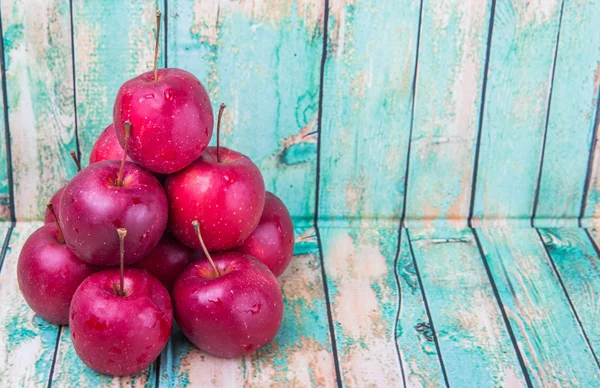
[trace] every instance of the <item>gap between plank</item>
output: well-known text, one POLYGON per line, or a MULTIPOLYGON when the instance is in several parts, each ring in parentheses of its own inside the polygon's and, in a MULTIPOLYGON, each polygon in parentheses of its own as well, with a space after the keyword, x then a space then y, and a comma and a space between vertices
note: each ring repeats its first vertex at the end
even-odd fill
POLYGON ((582 227, 582 220, 584 217, 587 204, 587 200, 590 188, 592 174, 593 172, 594 158, 595 150, 597 146, 597 136, 598 128, 600 125, 600 86, 598 92, 596 103, 596 107, 595 118, 592 130, 592 137, 589 151, 588 164, 586 172, 586 177, 583 190, 580 215, 579 214, 578 223, 579 227, 582 227))
POLYGON ((467 221, 468 227, 471 228, 474 209, 475 199, 477 185, 478 163, 479 165, 481 136, 483 124, 483 118, 487 86, 487 82, 491 49, 492 41, 494 20, 495 16, 496 0, 492 0, 490 14, 488 29, 488 34, 486 50, 486 57, 484 65, 482 84, 481 100, 477 135, 476 140, 474 163, 473 169, 470 201, 468 218, 467 221))
POLYGON ((402 299, 401 290, 398 271, 398 265, 400 253, 401 252, 402 226, 403 221, 400 221, 400 226, 398 230, 398 240, 396 253, 394 261, 394 273, 396 285, 398 292, 397 305, 396 316, 394 324, 394 332, 393 330, 395 348, 403 382, 403 387, 406 387, 406 379, 402 361, 402 359, 398 343, 397 332, 401 311, 401 305, 402 299))
POLYGON ((516 338, 509 320, 503 303, 501 299, 495 282, 481 244, 477 233, 475 229, 470 228, 475 240, 483 264, 485 269, 495 297, 503 318, 504 323, 506 327, 519 363, 520 366, 528 387, 532 387, 531 379, 525 365, 524 359, 518 346, 516 338))
POLYGON ((537 213, 537 209, 539 201, 540 190, 545 154, 547 134, 548 130, 549 120, 553 90, 558 51, 564 6, 564 0, 563 0, 561 6, 555 46, 553 62, 551 74, 550 85, 546 111, 545 124, 542 142, 542 147, 538 169, 538 173, 534 195, 533 209, 531 219, 531 227, 535 227, 534 222, 537 213))
POLYGON ((81 165, 81 154, 79 136, 78 124, 77 103, 76 73, 75 47, 74 32, 73 0, 69 0, 70 21, 71 49, 72 75, 73 96, 74 116, 74 128, 76 145, 76 149, 77 157, 81 165))
POLYGON ((422 295, 426 311, 434 340, 435 345, 443 375, 446 386, 449 387, 449 382, 440 348, 430 310, 423 285, 412 245, 411 239, 408 230, 406 230, 408 244, 410 253, 412 257, 413 262, 419 285, 422 295))
POLYGON ((13 173, 12 162, 11 137, 8 114, 8 101, 7 94, 6 71, 5 53, 2 16, 2 11, 0 8, 0 70, 2 77, 2 82, 1 82, 4 117, 5 140, 7 172, 9 196, 10 202, 9 204, 11 227, 14 227, 16 220, 13 173))
POLYGON ((55 367, 60 340, 62 330, 62 326, 59 325, 58 328, 56 339, 55 347, 51 366, 48 381, 47 388, 51 388, 52 387, 52 383, 53 375, 55 367))

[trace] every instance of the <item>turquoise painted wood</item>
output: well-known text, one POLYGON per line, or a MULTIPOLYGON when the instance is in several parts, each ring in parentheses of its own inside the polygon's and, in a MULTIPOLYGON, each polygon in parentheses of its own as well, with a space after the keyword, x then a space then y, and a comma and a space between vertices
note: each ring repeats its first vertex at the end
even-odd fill
POLYGON ((444 386, 444 378, 439 358, 432 333, 431 324, 427 314, 415 268, 413 256, 410 251, 406 229, 402 229, 400 240, 400 245, 395 267, 400 296, 395 330, 396 340, 396 345, 402 364, 405 386, 444 386))
MULTIPOLYGON (((565 1, 556 56, 556 66, 549 111, 546 142, 539 191, 539 201, 535 210, 535 224, 541 226, 577 226, 577 219, 581 216, 582 206, 587 210, 583 215, 588 218, 594 216, 599 198, 596 186, 590 187, 587 196, 587 201, 583 205, 585 185, 591 146, 597 112, 597 101, 600 79, 600 35, 593 26, 600 17, 600 3, 595 0, 565 1)), ((599 162, 596 158, 594 166, 599 162)))
POLYGON ((540 234, 564 286, 565 291, 569 295, 573 308, 582 324, 582 328, 585 332, 587 339, 597 358, 600 351, 600 329, 597 323, 600 318, 599 300, 600 290, 600 273, 598 269, 600 265, 600 259, 592 238, 597 238, 597 232, 592 232, 589 236, 587 230, 581 229, 551 228, 553 229, 540 229, 540 234))
POLYGON ((362 218, 395 225, 403 210, 405 174, 412 113, 412 91, 414 78, 419 17, 419 1, 411 0, 396 1, 366 0, 355 1, 331 0, 329 9, 328 32, 324 73, 322 122, 320 139, 319 221, 324 225, 340 221, 342 225, 350 218, 362 218), (386 30, 385 40, 380 34, 386 30))
POLYGON ((600 382, 600 371, 562 288, 553 270, 543 244, 535 229, 484 229, 477 233, 506 314, 519 345, 520 350, 532 382, 536 386, 598 386, 600 382))
MULTIPOLYGON (((43 224, 42 223, 21 223, 12 230, 6 255, 4 256, 0 274, 0 335, 0 387, 15 387, 42 386, 47 383, 53 358, 58 331, 58 327, 50 324, 35 315, 28 306, 19 291, 16 276, 17 261, 21 247, 30 234, 43 224)), ((9 224, 5 223, 0 226, 0 234, 3 242, 9 228, 9 224)))
POLYGON ((474 207, 473 211, 474 225, 528 224, 532 214, 546 120, 546 116, 561 8, 561 0, 552 0, 536 3, 520 0, 516 1, 498 0, 496 4, 490 50, 489 67, 481 133, 474 207))
MULTIPOLYGON (((140 0, 135 2, 124 0, 98 1, 74 0, 72 14, 74 27, 73 29, 77 119, 80 145, 83 166, 87 165, 91 150, 99 134, 111 123, 114 100, 121 84, 139 74, 152 70, 154 57, 154 42, 157 8, 164 9, 164 2, 160 0, 140 0)), ((164 66, 164 56, 165 48, 161 46, 159 62, 159 66, 164 66)), ((164 35, 164 23, 161 35, 164 35)), ((165 45, 163 37, 161 44, 165 45)))
POLYGON ((169 22, 167 41, 169 66, 189 69, 201 79, 207 88, 216 114, 221 101, 227 105, 223 120, 221 145, 235 149, 249 156, 260 167, 267 188, 283 199, 298 225, 312 225, 315 203, 317 132, 320 62, 323 42, 323 3, 319 1, 303 1, 291 0, 267 3, 252 1, 245 2, 215 1, 203 2, 186 0, 168 2, 169 22))
POLYGON ((431 315, 440 351, 440 357, 444 364, 450 386, 505 387, 525 387, 525 379, 519 363, 517 354, 503 320, 501 311, 492 289, 475 240, 471 230, 430 229, 410 231, 409 241, 431 315))
POLYGON ((334 362, 326 311, 326 305, 315 229, 296 229, 296 239, 295 254, 291 265, 279 279, 284 298, 284 316, 280 332, 271 344, 247 357, 239 359, 222 359, 210 356, 200 351, 184 338, 177 328, 160 358, 160 386, 172 387, 237 386, 263 387, 272 384, 276 385, 334 387, 336 380, 334 362))
POLYGON ((51 197, 77 171, 69 155, 70 151, 76 150, 75 121, 73 99, 73 73, 71 63, 71 35, 69 5, 66 1, 46 1, 33 8, 27 1, 3 1, 1 6, 4 50, 5 78, 7 90, 8 112, 14 182, 14 197, 15 215, 18 220, 39 219, 43 217, 45 206, 51 197))
POLYGON ((407 195, 407 224, 410 228, 420 222, 430 223, 437 221, 443 224, 448 221, 465 225, 469 215, 477 133, 478 133, 490 16, 492 1, 476 1, 446 0, 442 1, 424 1, 419 50, 418 74, 416 82, 415 101, 407 195))
MULTIPOLYGON (((396 339, 395 323, 398 312, 399 286, 395 281, 394 267, 399 233, 396 229, 382 228, 319 228, 331 308, 341 375, 342 384, 349 386, 400 386, 403 382, 402 366, 397 353, 393 345, 396 339)), ((418 336, 414 331, 411 335, 418 336)))

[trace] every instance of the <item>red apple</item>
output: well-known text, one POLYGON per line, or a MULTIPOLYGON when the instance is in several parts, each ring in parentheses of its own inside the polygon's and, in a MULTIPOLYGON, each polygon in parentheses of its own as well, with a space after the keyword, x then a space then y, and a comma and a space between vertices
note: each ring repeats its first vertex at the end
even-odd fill
POLYGON ((236 250, 249 255, 259 260, 271 270, 275 276, 280 276, 288 266, 292 258, 294 247, 294 231, 291 217, 284 203, 276 196, 270 192, 266 192, 264 209, 261 218, 257 227, 252 233, 236 250))
MULTIPOLYGON (((49 204, 52 204, 55 214, 50 213, 49 207, 46 207, 45 215, 44 220, 45 223, 50 223, 54 222, 54 215, 58 216, 59 216, 60 202, 61 197, 65 187, 64 186, 58 190, 50 199, 49 204)), ((70 154, 77 168, 77 172, 81 171, 81 166, 79 160, 76 155, 75 151, 71 151, 70 154)))
POLYGON ((145 271, 134 268, 124 268, 124 241, 128 231, 122 227, 116 230, 120 241, 120 270, 112 269, 101 271, 87 278, 76 291, 71 304, 70 321, 71 337, 75 351, 85 364, 94 370, 101 373, 120 376, 134 374, 148 367, 158 356, 166 344, 172 331, 173 311, 169 294, 165 287, 154 277, 145 271))
POLYGON ((226 252, 212 255, 219 276, 215 273, 208 260, 202 260, 192 263, 180 276, 176 282, 173 291, 173 299, 176 321, 187 338, 202 350, 212 355, 228 358, 244 356, 271 342, 279 330, 283 314, 283 302, 282 295, 275 277, 266 266, 254 258, 238 252, 226 252))
POLYGON ((124 83, 118 91, 113 112, 113 120, 117 137, 121 145, 125 144, 125 121, 131 122, 131 141, 129 145, 128 154, 133 161, 154 172, 166 174, 180 170, 199 157, 208 145, 213 132, 213 113, 207 92, 199 80, 192 74, 182 69, 173 68, 157 70, 156 77, 154 71, 144 73, 124 83))
POLYGON ((46 224, 34 232, 27 240, 23 246, 20 253, 17 266, 17 277, 20 290, 29 306, 40 316, 52 324, 65 325, 69 323, 69 306, 77 287, 90 275, 99 269, 80 260, 66 245, 57 224, 53 222, 46 224))
POLYGON ((208 147, 202 156, 185 169, 168 177, 165 186, 169 204, 169 220, 170 230, 177 239, 188 246, 199 249, 200 245, 191 224, 193 220, 199 220, 204 241, 209 251, 227 250, 240 245, 258 225, 264 206, 265 191, 263 178, 258 168, 247 156, 220 146, 220 161, 217 160, 217 147, 208 147))
MULTIPOLYGON (((121 160, 124 152, 117 138, 113 124, 110 124, 99 136, 94 145, 90 154, 89 164, 100 162, 106 160, 121 160)), ((127 156, 128 161, 132 160, 127 156)))
POLYGON ((168 215, 166 197, 162 187, 153 175, 136 164, 129 162, 123 163, 122 174, 119 173, 120 165, 118 161, 103 161, 89 166, 76 175, 66 187, 60 203, 60 220, 67 244, 80 259, 95 265, 119 265, 118 248, 119 242, 114 230, 118 228, 126 228, 129 232, 126 248, 128 256, 125 264, 130 264, 140 259, 151 251, 160 239, 165 229, 168 215))
POLYGON ((183 245, 173 238, 170 233, 166 232, 151 252, 143 258, 133 264, 133 266, 145 270, 156 277, 170 291, 177 278, 188 265, 197 258, 197 253, 193 250, 183 245))

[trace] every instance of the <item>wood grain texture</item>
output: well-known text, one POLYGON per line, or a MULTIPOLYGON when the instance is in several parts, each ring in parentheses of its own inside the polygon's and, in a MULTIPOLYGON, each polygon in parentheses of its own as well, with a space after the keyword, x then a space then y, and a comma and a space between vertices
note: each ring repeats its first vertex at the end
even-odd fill
POLYGON ((404 181, 412 111, 412 90, 414 78, 420 2, 416 0, 393 1, 389 0, 330 0, 326 59, 324 73, 322 123, 320 137, 320 158, 319 211, 321 224, 345 224, 348 218, 373 218, 375 222, 396 226, 401 215, 404 193, 404 181), (385 40, 380 36, 385 30, 385 40))
POLYGON ((278 278, 284 297, 284 317, 279 333, 271 344, 247 357, 236 359, 222 359, 210 356, 194 347, 177 328, 160 358, 160 386, 171 387, 191 387, 216 386, 237 387, 242 386, 259 387, 280 385, 306 387, 310 386, 335 387, 336 379, 326 311, 326 307, 315 233, 313 229, 296 229, 295 255, 289 268, 278 278))
MULTIPOLYGON (((154 57, 155 14, 157 9, 164 9, 164 0, 148 0, 130 1, 124 0, 98 1, 73 0, 74 49, 78 130, 83 166, 87 165, 92 147, 100 133, 111 123, 114 100, 121 84, 139 74, 152 70, 154 57)), ((164 47, 161 47, 160 67, 164 66, 164 47)), ((161 39, 162 46, 165 41, 161 39)))
POLYGON ((323 1, 291 0, 275 2, 252 1, 234 2, 223 0, 200 1, 200 0, 169 1, 168 55, 169 66, 187 69, 197 75, 207 88, 216 114, 221 101, 228 106, 223 116, 221 145, 241 152, 250 157, 259 167, 265 180, 266 188, 280 197, 288 207, 296 225, 312 225, 315 203, 318 97, 323 28, 323 1))
POLYGON ((595 386, 600 385, 600 372, 570 307, 566 296, 552 268, 542 242, 534 229, 484 229, 477 232, 506 313, 516 337, 532 382, 536 386, 558 386, 562 387, 595 386))
POLYGON ((431 324, 428 318, 415 269, 413 257, 410 251, 406 229, 402 229, 400 240, 400 250, 396 265, 396 271, 400 295, 400 300, 395 331, 397 348, 401 359, 405 382, 405 386, 416 387, 445 386, 444 379, 431 328, 431 324))
POLYGON ((131 376, 115 377, 98 373, 86 366, 77 355, 73 346, 68 325, 61 328, 62 329, 57 351, 52 381, 52 386, 60 387, 75 386, 90 388, 113 387, 145 387, 152 388, 156 386, 156 377, 155 364, 153 364, 145 370, 135 375, 131 376))
POLYGON ((518 358, 503 320, 501 311, 493 292, 474 237, 470 230, 432 229, 410 230, 410 240, 429 307, 450 386, 473 386, 486 387, 525 386, 525 382, 518 358))
POLYGON ((376 386, 401 386, 403 382, 400 360, 393 345, 396 338, 395 322, 397 314, 399 290, 394 275, 394 266, 397 247, 398 231, 390 228, 376 229, 319 228, 320 232, 333 320, 343 384, 351 387, 376 386))
POLYGON ((478 133, 484 71, 492 1, 433 0, 424 1, 415 96, 414 117, 407 192, 407 226, 412 227, 422 223, 449 222, 465 227, 469 212, 477 133, 478 133))
POLYGON ((1 5, 3 30, 9 120, 12 149, 12 166, 15 179, 14 189, 16 219, 23 220, 43 218, 46 203, 56 191, 66 183, 68 178, 76 172, 76 168, 70 158, 69 151, 76 150, 75 125, 71 55, 71 36, 69 2, 55 0, 41 3, 34 0, 4 0, 1 5))
MULTIPOLYGON (((19 223, 12 232, 8 248, 0 274, 0 328, 0 382, 1 387, 16 387, 45 386, 48 382, 57 336, 58 326, 50 324, 34 314, 23 298, 19 290, 16 274, 17 263, 21 248, 31 233, 41 226, 41 222, 34 223, 19 223)), ((9 225, 5 223, 0 225, 1 231, 0 235, 5 236, 9 225)))
POLYGON ((541 2, 498 0, 496 4, 483 117, 473 216, 473 225, 528 224, 532 214, 545 126, 551 78, 561 6, 561 0, 550 0, 541 2))
MULTIPOLYGON (((556 67, 549 113, 545 152, 539 191, 539 200, 534 221, 536 226, 577 226, 577 219, 580 215, 590 148, 596 116, 598 89, 600 81, 600 36, 597 32, 597 22, 600 18, 600 3, 596 0, 565 1, 557 51, 556 67)), ((586 208, 590 211, 586 216, 596 216, 596 206, 600 201, 599 191, 595 188, 589 193, 586 208)))

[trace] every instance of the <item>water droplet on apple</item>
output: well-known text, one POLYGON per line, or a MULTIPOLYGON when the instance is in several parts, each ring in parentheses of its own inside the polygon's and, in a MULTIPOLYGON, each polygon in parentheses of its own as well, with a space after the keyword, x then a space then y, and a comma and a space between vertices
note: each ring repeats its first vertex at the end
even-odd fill
POLYGON ((148 94, 143 97, 146 99, 154 99, 154 94, 152 93, 148 94))
POLYGON ((165 89, 164 94, 165 99, 169 101, 171 101, 174 97, 174 90, 172 89, 165 89))

